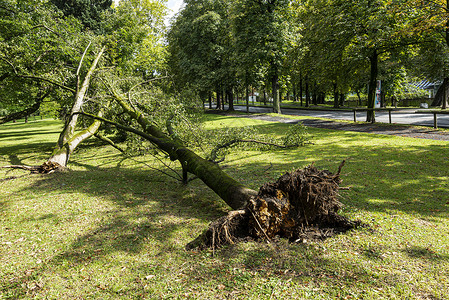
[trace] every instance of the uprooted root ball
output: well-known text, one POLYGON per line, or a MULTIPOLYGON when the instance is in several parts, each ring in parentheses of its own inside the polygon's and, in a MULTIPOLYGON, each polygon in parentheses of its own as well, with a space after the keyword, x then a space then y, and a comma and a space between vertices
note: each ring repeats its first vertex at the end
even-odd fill
POLYGON ((344 162, 340 166, 337 173, 333 174, 326 170, 319 170, 313 165, 282 175, 276 182, 264 184, 260 189, 257 196, 251 199, 244 209, 231 212, 212 223, 207 231, 195 240, 187 245, 187 249, 211 247, 216 247, 226 244, 230 244, 247 239, 257 239, 270 240, 277 236, 287 238, 292 241, 303 241, 317 239, 324 239, 337 233, 344 232, 360 225, 360 221, 352 221, 337 214, 342 205, 338 198, 338 189, 341 182, 339 175, 344 162))

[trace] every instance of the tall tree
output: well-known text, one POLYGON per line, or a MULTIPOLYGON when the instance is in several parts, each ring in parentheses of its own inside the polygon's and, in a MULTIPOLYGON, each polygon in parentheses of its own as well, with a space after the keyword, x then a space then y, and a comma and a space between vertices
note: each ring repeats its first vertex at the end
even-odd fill
POLYGON ((228 2, 220 0, 200 0, 198 1, 187 1, 185 7, 178 15, 171 27, 168 35, 170 58, 169 62, 172 71, 178 83, 185 87, 190 86, 197 89, 205 98, 210 92, 215 91, 219 97, 225 91, 229 96, 236 84, 232 52, 233 49, 229 34, 229 15, 228 2))
POLYGON ((256 81, 258 73, 265 70, 272 87, 273 99, 273 110, 277 113, 281 113, 279 94, 279 79, 281 76, 281 68, 291 40, 290 29, 290 19, 289 1, 283 0, 269 0, 265 1, 249 0, 240 0, 234 2, 233 9, 233 35, 235 40, 236 52, 236 59, 239 63, 239 67, 244 70, 239 72, 245 77, 247 81, 256 81))
POLYGON ((106 10, 110 9, 113 1, 111 0, 49 0, 57 7, 67 16, 72 16, 80 20, 84 27, 96 32, 101 32, 102 30, 101 26, 102 18, 101 14, 106 10))

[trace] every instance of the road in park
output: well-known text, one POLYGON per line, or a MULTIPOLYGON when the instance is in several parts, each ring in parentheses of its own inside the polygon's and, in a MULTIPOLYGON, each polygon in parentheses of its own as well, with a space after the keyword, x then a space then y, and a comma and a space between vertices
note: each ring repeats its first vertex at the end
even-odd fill
MULTIPOLYGON (((400 109, 391 112, 392 123, 401 124, 405 124, 421 126, 428 126, 433 127, 434 122, 432 114, 414 113, 418 109, 400 109)), ((326 111, 318 110, 306 110, 282 108, 282 114, 326 118, 330 119, 354 121, 354 115, 352 111, 334 111, 330 110, 326 111)), ((449 128, 449 114, 437 114, 438 122, 438 127, 449 128)), ((376 114, 376 122, 385 123, 389 123, 389 118, 388 111, 378 111, 376 114)), ((260 107, 249 107, 251 113, 268 113, 272 112, 272 108, 260 107)), ((357 112, 356 115, 357 121, 366 121, 366 112, 357 112)), ((246 106, 240 105, 235 105, 234 108, 240 111, 246 111, 246 106)))

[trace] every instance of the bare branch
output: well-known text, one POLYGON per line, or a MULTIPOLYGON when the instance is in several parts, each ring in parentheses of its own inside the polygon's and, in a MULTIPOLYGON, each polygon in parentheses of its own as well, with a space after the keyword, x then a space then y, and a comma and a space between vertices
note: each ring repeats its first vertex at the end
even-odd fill
POLYGON ((85 49, 80 60, 76 73, 76 76, 79 76, 79 74, 84 58, 92 42, 90 41, 86 48, 85 49))

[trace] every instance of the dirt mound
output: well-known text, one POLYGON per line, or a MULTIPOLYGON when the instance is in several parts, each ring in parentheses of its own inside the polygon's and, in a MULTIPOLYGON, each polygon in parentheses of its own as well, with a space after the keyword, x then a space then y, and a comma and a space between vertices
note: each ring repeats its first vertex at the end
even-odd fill
POLYGON ((335 175, 326 170, 319 170, 313 165, 282 175, 276 182, 263 185, 260 189, 257 196, 251 199, 244 209, 230 212, 225 216, 211 223, 207 231, 186 246, 186 249, 211 247, 215 247, 227 244, 232 244, 242 240, 253 239, 271 240, 276 237, 288 238, 290 241, 299 242, 324 239, 333 235, 355 228, 360 225, 360 221, 352 221, 338 214, 338 210, 343 206, 338 199, 338 190, 341 180, 339 176, 344 163, 343 161, 335 175))

